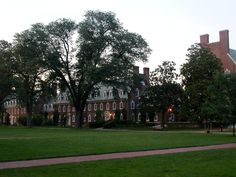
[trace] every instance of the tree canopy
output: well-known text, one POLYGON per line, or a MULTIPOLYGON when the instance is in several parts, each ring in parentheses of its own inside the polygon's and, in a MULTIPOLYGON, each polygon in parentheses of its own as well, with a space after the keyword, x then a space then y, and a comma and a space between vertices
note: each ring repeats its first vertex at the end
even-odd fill
POLYGON ((35 106, 41 97, 43 92, 50 85, 47 81, 48 77, 46 71, 48 70, 44 67, 43 62, 44 56, 42 52, 43 51, 38 45, 38 41, 35 37, 35 33, 37 32, 37 25, 32 27, 32 28, 16 34, 14 39, 12 56, 13 60, 11 64, 13 69, 14 79, 14 86, 16 90, 16 94, 18 101, 20 105, 26 108, 27 118, 27 126, 31 127, 31 119, 33 110, 35 106))
POLYGON ((0 42, 0 77, 0 113, 1 111, 0 118, 0 124, 3 117, 2 110, 3 112, 3 104, 7 97, 8 96, 11 94, 13 85, 12 82, 12 71, 11 67, 12 51, 12 45, 6 41, 2 40, 0 42))
POLYGON ((213 81, 216 74, 222 72, 222 66, 219 59, 207 48, 201 46, 197 44, 189 47, 187 56, 186 63, 182 65, 181 72, 183 85, 185 90, 183 99, 182 110, 183 114, 187 119, 191 119, 199 121, 203 120, 202 119, 201 114, 201 110, 205 102, 208 95, 208 86, 213 84, 213 81))
POLYGON ((76 114, 77 126, 81 126, 83 122, 83 112, 88 96, 98 84, 123 85, 128 83, 133 73, 132 71, 135 61, 146 61, 151 51, 146 41, 140 35, 130 32, 124 28, 116 17, 114 13, 110 12, 92 11, 88 11, 85 15, 85 19, 78 24, 69 19, 59 19, 46 25, 38 24, 34 36, 37 41, 37 47, 42 50, 44 63, 50 72, 52 78, 56 78, 61 87, 67 90, 74 106, 76 110, 76 114))

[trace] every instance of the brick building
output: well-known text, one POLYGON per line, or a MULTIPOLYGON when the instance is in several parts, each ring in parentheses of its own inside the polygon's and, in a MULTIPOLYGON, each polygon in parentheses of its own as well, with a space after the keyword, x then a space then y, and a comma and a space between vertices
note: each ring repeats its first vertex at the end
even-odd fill
POLYGON ((225 72, 236 72, 236 50, 230 48, 229 43, 229 32, 228 30, 224 30, 219 32, 219 41, 215 42, 209 43, 209 35, 207 34, 201 35, 200 38, 200 43, 201 45, 209 47, 209 49, 216 55, 217 59, 218 57, 221 61, 225 72))
MULTIPOLYGON (((102 116, 104 120, 114 119, 116 110, 124 111, 125 109, 126 114, 126 118, 121 111, 121 120, 126 119, 130 120, 135 121, 140 121, 140 115, 138 107, 140 95, 143 91, 149 84, 149 68, 143 68, 143 74, 139 73, 139 67, 135 65, 134 72, 142 78, 141 84, 133 89, 129 89, 125 90, 121 89, 118 89, 118 97, 114 95, 113 91, 113 87, 101 85, 96 86, 99 88, 96 92, 89 95, 86 106, 84 110, 84 123, 95 122, 96 112, 98 110, 102 111, 102 116)), ((48 112, 48 118, 53 118, 53 113, 56 109, 59 113, 59 119, 65 116, 67 120, 67 125, 73 125, 75 122, 75 109, 70 102, 66 93, 59 93, 55 99, 48 103, 44 105, 43 112, 48 112)))

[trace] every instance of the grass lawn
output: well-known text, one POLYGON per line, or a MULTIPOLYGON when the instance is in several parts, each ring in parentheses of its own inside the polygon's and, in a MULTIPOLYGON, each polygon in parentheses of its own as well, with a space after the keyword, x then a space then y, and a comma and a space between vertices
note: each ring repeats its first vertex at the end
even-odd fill
POLYGON ((71 177, 140 177, 236 177, 236 149, 228 149, 226 150, 214 150, 198 152, 192 152, 176 154, 163 155, 146 157, 125 159, 108 160, 91 162, 86 162, 78 164, 73 164, 59 165, 40 167, 4 170, 0 170, 0 177, 71 177))
POLYGON ((19 127, 0 127, 0 161, 6 161, 41 158, 65 156, 69 156, 91 154, 106 153, 128 151, 169 148, 178 147, 204 145, 236 142, 236 138, 231 135, 193 133, 177 131, 110 131, 81 130, 70 128, 31 128, 31 129, 19 127))

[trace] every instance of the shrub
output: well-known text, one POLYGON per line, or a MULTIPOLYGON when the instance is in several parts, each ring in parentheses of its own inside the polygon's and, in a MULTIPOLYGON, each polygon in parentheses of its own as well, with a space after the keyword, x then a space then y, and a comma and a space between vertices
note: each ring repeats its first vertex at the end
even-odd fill
POLYGON ((106 121, 101 120, 99 120, 101 121, 91 122, 88 124, 89 128, 98 128, 103 127, 103 126, 105 122, 106 121))
POLYGON ((103 119, 103 112, 101 110, 97 110, 96 113, 95 118, 96 122, 102 121, 103 119))
POLYGON ((8 112, 5 117, 5 125, 10 125, 10 116, 8 112))
POLYGON ((53 126, 54 124, 53 120, 51 119, 47 119, 49 118, 45 119, 44 120, 42 123, 43 126, 53 126))
POLYGON ((41 126, 44 120, 44 117, 43 117, 39 115, 34 115, 32 118, 32 125, 37 126, 41 126))
POLYGON ((121 111, 122 110, 117 109, 115 112, 115 120, 120 121, 121 111))
POLYGON ((25 116, 20 116, 17 120, 18 124, 24 126, 28 125, 27 124, 27 117, 25 116))
POLYGON ((117 126, 117 122, 114 120, 110 120, 106 122, 105 122, 103 126, 105 128, 109 128, 107 129, 111 128, 115 128, 117 126))

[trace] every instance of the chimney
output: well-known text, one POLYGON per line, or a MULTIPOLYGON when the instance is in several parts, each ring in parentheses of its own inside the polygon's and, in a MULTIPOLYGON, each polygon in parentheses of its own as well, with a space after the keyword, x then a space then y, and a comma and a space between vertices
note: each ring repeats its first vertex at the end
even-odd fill
POLYGON ((205 45, 209 43, 209 35, 207 34, 203 34, 205 35, 201 35, 200 38, 200 44, 205 45))
POLYGON ((145 67, 143 68, 144 80, 147 85, 151 84, 150 83, 149 74, 149 68, 145 67))
POLYGON ((134 66, 133 73, 134 71, 134 74, 138 75, 139 73, 139 66, 134 66))
POLYGON ((229 31, 227 30, 222 30, 224 31, 220 31, 219 34, 220 40, 220 44, 221 48, 224 52, 229 53, 229 31))

